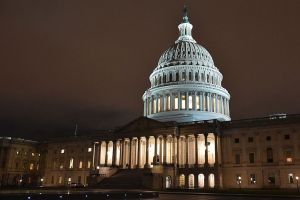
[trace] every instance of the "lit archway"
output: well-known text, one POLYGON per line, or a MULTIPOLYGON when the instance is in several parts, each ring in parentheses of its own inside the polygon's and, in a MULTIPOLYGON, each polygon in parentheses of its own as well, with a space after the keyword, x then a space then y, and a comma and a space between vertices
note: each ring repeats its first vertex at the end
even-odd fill
POLYGON ((185 185, 185 175, 183 174, 182 173, 179 177, 179 187, 184 187, 185 185))
POLYGON ((213 165, 215 162, 215 137, 213 133, 209 133, 207 137, 208 146, 207 144, 208 152, 208 163, 209 165, 213 165))
POLYGON ((100 155, 100 164, 103 165, 105 164, 106 154, 106 142, 102 141, 104 142, 101 142, 100 155))
POLYGON ((198 177, 198 184, 199 188, 204 188, 205 184, 205 178, 204 174, 199 174, 198 177))
POLYGON ((194 188, 194 174, 189 174, 188 179, 188 187, 190 188, 194 188))
POLYGON ((171 188, 172 184, 172 180, 170 176, 166 176, 166 188, 171 188))
POLYGON ((206 150, 205 143, 205 136, 203 134, 199 134, 198 137, 197 141, 198 139, 198 164, 203 165, 205 164, 205 148, 206 150))
POLYGON ((109 141, 107 149, 107 165, 110 166, 112 165, 112 161, 113 151, 113 142, 111 141, 109 141))
POLYGON ((208 181, 209 188, 214 188, 215 186, 215 181, 214 174, 209 174, 208 181))

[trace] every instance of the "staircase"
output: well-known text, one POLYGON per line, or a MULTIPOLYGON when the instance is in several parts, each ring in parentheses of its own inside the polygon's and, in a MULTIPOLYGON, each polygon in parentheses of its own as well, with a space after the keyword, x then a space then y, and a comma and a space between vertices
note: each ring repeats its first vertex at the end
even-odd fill
POLYGON ((99 183, 97 184, 102 188, 131 189, 136 189, 145 188, 145 182, 151 174, 146 172, 142 169, 119 169, 119 171, 115 174, 110 177, 106 178, 105 178, 99 183))

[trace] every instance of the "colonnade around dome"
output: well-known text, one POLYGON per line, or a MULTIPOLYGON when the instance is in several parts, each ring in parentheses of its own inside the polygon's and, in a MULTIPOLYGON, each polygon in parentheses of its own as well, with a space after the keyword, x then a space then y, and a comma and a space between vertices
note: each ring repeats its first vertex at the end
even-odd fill
POLYGON ((170 93, 154 95, 147 98, 144 102, 144 116, 146 116, 162 112, 174 111, 185 110, 204 111, 218 113, 228 116, 230 115, 229 110, 229 100, 226 98, 218 94, 209 92, 174 92, 170 93))

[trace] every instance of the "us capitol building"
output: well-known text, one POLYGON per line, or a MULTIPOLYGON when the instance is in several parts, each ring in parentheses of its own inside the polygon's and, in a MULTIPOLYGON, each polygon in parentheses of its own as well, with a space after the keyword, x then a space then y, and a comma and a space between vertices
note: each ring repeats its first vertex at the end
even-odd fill
POLYGON ((189 21, 185 8, 182 21, 178 26, 179 36, 175 43, 162 54, 156 67, 149 77, 152 86, 143 93, 144 115, 121 127, 113 130, 101 131, 96 131, 92 134, 85 134, 68 138, 58 138, 43 142, 32 141, 16 138, 4 137, 0 139, 0 180, 1 186, 17 185, 67 186, 73 184, 78 184, 106 188, 151 188, 155 189, 170 188, 220 189, 225 188, 296 188, 300 171, 300 116, 280 114, 262 118, 239 120, 231 120, 229 106, 230 94, 222 85, 223 76, 214 63, 212 57, 207 50, 196 42, 192 35, 192 25, 189 21))

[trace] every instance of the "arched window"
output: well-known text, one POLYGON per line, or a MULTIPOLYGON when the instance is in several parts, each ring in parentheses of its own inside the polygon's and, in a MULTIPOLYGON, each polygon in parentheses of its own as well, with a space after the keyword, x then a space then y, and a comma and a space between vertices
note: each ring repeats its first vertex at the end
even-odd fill
POLYGON ((192 81, 192 72, 189 72, 189 81, 192 81))
POLYGON ((209 75, 207 73, 207 78, 206 82, 209 83, 209 75))
POLYGON ((189 180, 188 184, 189 188, 194 188, 194 174, 190 174, 188 177, 188 182, 189 180))
POLYGON ((205 179, 204 181, 205 177, 204 174, 199 174, 198 177, 198 184, 199 188, 204 188, 205 184, 205 179))
POLYGON ((161 76, 159 74, 158 79, 158 84, 161 84, 161 76))
POLYGON ((170 176, 167 176, 165 180, 166 182, 166 188, 171 188, 172 184, 172 180, 170 176))
POLYGON ((157 77, 155 77, 155 87, 157 84, 157 77))
POLYGON ((209 174, 208 181, 209 188, 214 188, 215 186, 215 181, 214 174, 209 174))
POLYGON ((201 81, 204 82, 205 82, 205 77, 204 73, 201 73, 201 81))
POLYGON ((183 174, 182 173, 179 177, 179 187, 184 187, 185 185, 185 175, 183 174))

